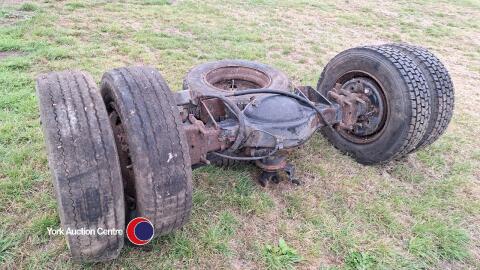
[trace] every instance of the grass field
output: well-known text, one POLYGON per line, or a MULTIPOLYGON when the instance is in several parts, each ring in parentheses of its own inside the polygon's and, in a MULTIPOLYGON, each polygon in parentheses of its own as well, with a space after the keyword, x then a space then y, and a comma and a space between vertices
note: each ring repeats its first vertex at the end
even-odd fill
POLYGON ((235 269, 480 269, 480 0, 434 1, 328 1, 286 0, 202 1, 130 0, 46 1, 30 2, 3 0, 0 4, 0 268, 63 269, 74 267, 120 269, 218 268, 235 269), (290 157, 305 185, 297 187, 284 183, 264 189, 254 182, 259 170, 252 166, 242 166, 227 170, 207 166, 194 171, 194 208, 190 222, 181 231, 155 240, 148 250, 126 247, 117 260, 100 264, 76 265, 69 260, 69 253, 64 238, 47 235, 47 228, 60 226, 40 125, 33 80, 38 73, 71 68, 88 70, 98 81, 105 70, 125 65, 148 64, 157 67, 173 89, 180 89, 183 76, 192 66, 206 61, 228 58, 256 60, 272 65, 288 73, 295 84, 315 85, 323 66, 338 52, 353 46, 391 42, 408 42, 428 47, 440 57, 450 71, 456 90, 456 107, 452 123, 444 136, 433 145, 403 160, 382 166, 362 166, 337 151, 319 135, 290 157))

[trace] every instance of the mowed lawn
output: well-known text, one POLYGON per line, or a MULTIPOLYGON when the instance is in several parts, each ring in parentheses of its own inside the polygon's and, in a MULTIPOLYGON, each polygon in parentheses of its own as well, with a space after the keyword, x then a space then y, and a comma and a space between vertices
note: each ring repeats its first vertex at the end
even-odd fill
POLYGON ((137 0, 43 1, 31 2, 0 0, 0 269, 92 268, 125 269, 176 269, 180 268, 223 269, 480 269, 480 0, 434 1, 321 1, 293 0, 195 1, 137 0), (180 89, 183 77, 190 68, 205 61, 236 58, 260 61, 286 71, 296 85, 315 85, 323 66, 337 53, 350 47, 388 42, 408 42, 431 48, 449 69, 456 89, 455 113, 447 133, 431 146, 403 160, 380 166, 363 166, 337 151, 319 134, 290 157, 305 185, 295 186, 285 182, 262 189, 254 180, 260 171, 250 164, 227 170, 209 166, 194 171, 194 205, 191 220, 181 231, 156 239, 146 248, 125 247, 118 259, 107 263, 79 265, 70 261, 66 241, 61 237, 48 235, 47 228, 58 228, 60 224, 40 126, 34 79, 38 73, 67 69, 88 70, 98 82, 103 72, 114 67, 145 64, 157 67, 174 91, 180 89))

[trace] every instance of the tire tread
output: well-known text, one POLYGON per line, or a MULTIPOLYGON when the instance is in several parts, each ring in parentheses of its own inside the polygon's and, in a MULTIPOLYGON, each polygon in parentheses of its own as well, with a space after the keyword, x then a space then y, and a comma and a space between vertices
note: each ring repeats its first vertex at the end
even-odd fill
POLYGON ((141 188, 137 188, 137 198, 141 197, 143 202, 141 211, 149 218, 151 218, 157 235, 161 235, 169 233, 185 224, 190 214, 192 203, 191 199, 192 191, 190 161, 185 135, 182 131, 178 110, 168 87, 159 73, 155 69, 147 67, 125 67, 109 71, 104 76, 104 80, 109 80, 113 86, 112 91, 117 92, 115 102, 123 104, 118 106, 128 108, 135 112, 132 116, 128 116, 125 112, 119 112, 121 118, 132 117, 132 122, 137 122, 141 128, 134 128, 133 124, 124 123, 128 138, 135 137, 142 139, 136 140, 129 140, 129 144, 135 141, 135 145, 129 145, 133 149, 142 149, 140 153, 132 153, 132 158, 134 162, 135 177, 139 179, 135 185, 146 185, 151 188, 144 189, 149 194, 139 194, 141 188), (179 192, 173 196, 164 196, 157 191, 158 186, 179 192), (171 163, 167 164, 163 161, 165 153, 178 153, 178 157, 173 158, 171 163), (148 157, 146 163, 135 164, 135 160, 137 155, 144 155, 148 157), (140 172, 144 175, 151 175, 151 182, 139 178, 140 172), (129 96, 122 95, 120 91, 125 91, 129 96))
MULTIPOLYGON (((123 215, 118 215, 118 210, 123 211, 123 196, 122 181, 118 161, 111 157, 117 157, 116 149, 113 143, 113 134, 108 128, 105 108, 102 112, 103 103, 91 77, 84 72, 72 71, 65 71, 40 75, 37 79, 37 94, 39 98, 41 118, 46 141, 50 168, 52 172, 63 229, 70 228, 74 229, 85 228, 96 229, 100 227, 108 229, 123 229, 124 223, 123 215), (89 208, 90 199, 88 191, 92 191, 99 204, 96 209, 89 208), (95 114, 90 114, 86 108, 96 110, 95 114), (101 186, 104 180, 108 180, 109 186, 101 186), (85 101, 86 96, 90 97, 89 101, 85 101), (83 80, 84 84, 79 84, 79 80, 83 80)), ((115 236, 100 237, 75 235, 67 237, 72 257, 75 261, 90 262, 109 260, 116 257, 123 246, 123 237, 115 236)))
POLYGON ((427 130, 428 125, 431 114, 431 105, 430 94, 425 77, 421 71, 409 57, 400 50, 395 48, 382 46, 366 46, 365 48, 376 51, 381 54, 394 64, 401 74, 408 88, 411 99, 412 117, 410 120, 409 136, 404 139, 404 144, 388 161, 405 157, 409 153, 414 150, 422 139, 427 130))
POLYGON ((454 107, 454 88, 451 78, 447 69, 435 55, 423 47, 415 46, 407 44, 394 43, 385 45, 399 49, 410 57, 421 68, 429 86, 430 93, 432 100, 432 116, 426 133, 417 146, 415 150, 423 148, 435 142, 445 131, 452 118, 454 107))

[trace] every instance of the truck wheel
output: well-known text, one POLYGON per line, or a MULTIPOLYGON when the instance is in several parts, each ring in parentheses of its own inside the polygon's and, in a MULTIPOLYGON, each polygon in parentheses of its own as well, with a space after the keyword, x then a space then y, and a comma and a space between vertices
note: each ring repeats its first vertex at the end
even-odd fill
POLYGON ((101 93, 111 119, 111 123, 120 152, 120 160, 126 182, 127 192, 132 213, 149 219, 155 227, 155 235, 161 235, 169 233, 185 224, 189 217, 192 204, 192 181, 190 159, 186 136, 181 126, 180 115, 172 94, 169 88, 160 74, 156 69, 147 67, 123 67, 106 72, 103 76, 101 84, 101 93))
POLYGON ((124 203, 122 180, 116 149, 106 110, 99 92, 91 76, 83 72, 66 71, 41 75, 37 79, 36 89, 39 99, 40 115, 47 148, 49 165, 52 174, 61 222, 64 230, 73 260, 83 262, 105 261, 117 257, 124 243, 122 235, 98 235, 97 229, 108 229, 123 230, 125 226, 124 203), (95 234, 85 235, 69 235, 67 230, 78 230, 83 229, 95 230, 95 234))
POLYGON ((376 108, 365 122, 366 128, 349 131, 342 130, 338 125, 330 128, 325 128, 321 131, 329 141, 337 148, 352 155, 359 162, 363 164, 372 164, 385 162, 405 156, 416 147, 425 135, 431 115, 430 98, 427 84, 424 75, 414 62, 400 50, 392 47, 380 46, 360 47, 347 50, 334 57, 327 65, 323 71, 316 89, 325 95, 338 83, 348 91, 354 91, 356 83, 362 83, 365 88, 365 94, 376 108))
POLYGON ((280 90, 286 90, 290 89, 290 82, 287 76, 282 72, 267 65, 251 61, 239 60, 221 60, 198 65, 190 70, 184 79, 183 85, 183 89, 187 89, 203 93, 227 93, 231 91, 250 89, 268 88, 280 90))
POLYGON ((452 117, 454 106, 454 89, 452 81, 446 68, 436 56, 424 48, 405 44, 388 44, 385 46, 390 46, 402 51, 412 59, 422 72, 428 85, 431 101, 432 114, 425 134, 422 139, 414 150, 414 151, 429 145, 436 141, 445 131, 452 117))

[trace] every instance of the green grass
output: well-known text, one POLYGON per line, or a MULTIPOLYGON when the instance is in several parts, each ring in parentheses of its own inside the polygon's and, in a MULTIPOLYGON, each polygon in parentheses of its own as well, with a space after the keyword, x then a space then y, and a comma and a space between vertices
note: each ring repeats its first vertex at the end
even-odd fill
POLYGON ((267 269, 480 269, 479 247, 480 221, 480 150, 478 96, 480 52, 475 37, 480 36, 480 0, 447 1, 359 1, 355 2, 290 0, 234 1, 217 0, 197 1, 157 1, 153 0, 93 1, 39 1, 15 4, 13 0, 0 6, 0 116, 0 258, 0 268, 55 269, 83 268, 132 269, 267 269), (335 54, 350 47, 394 41, 415 43, 429 48, 439 56, 450 71, 456 88, 455 114, 448 130, 435 144, 402 160, 379 166, 363 166, 337 151, 319 133, 289 157, 304 185, 299 187, 284 183, 263 188, 255 182, 259 172, 253 165, 243 165, 228 169, 207 166, 194 171, 193 211, 190 221, 182 230, 155 239, 147 249, 125 247, 117 260, 105 263, 79 265, 71 262, 65 239, 48 235, 47 229, 59 227, 59 218, 39 121, 34 79, 39 73, 67 69, 84 69, 99 80, 105 70, 121 66, 143 64, 157 67, 173 90, 181 89, 183 75, 196 64, 212 60, 242 58, 267 63, 288 73, 295 85, 315 85, 323 67, 335 54))
POLYGON ((10 259, 11 259, 12 255, 12 248, 16 245, 15 240, 12 236, 8 236, 6 230, 2 228, 0 230, 0 264, 4 263, 10 259))
POLYGON ((435 263, 439 261, 445 260, 449 261, 462 260, 469 256, 467 245, 470 239, 464 230, 436 221, 420 224, 418 224, 413 227, 413 235, 408 244, 409 251, 414 255, 422 257, 428 262, 435 263))
POLYGON ((165 5, 170 4, 170 1, 166 0, 144 0, 141 2, 145 5, 165 5))
POLYGON ((38 6, 35 4, 27 2, 27 3, 22 4, 19 9, 19 10, 24 11, 34 11, 38 10, 38 6))
POLYGON ((296 250, 292 248, 287 245, 284 239, 280 238, 277 245, 272 245, 274 246, 268 244, 264 246, 263 252, 263 256, 266 262, 267 269, 292 269, 296 263, 299 263, 302 259, 296 250))
POLYGON ((374 257, 368 253, 358 252, 352 252, 347 255, 347 256, 345 260, 346 268, 349 269, 362 270, 371 269, 375 266, 376 262, 374 257))
POLYGON ((84 4, 80 2, 70 2, 65 4, 66 9, 70 11, 75 11, 73 10, 84 8, 86 7, 85 4, 84 4))

